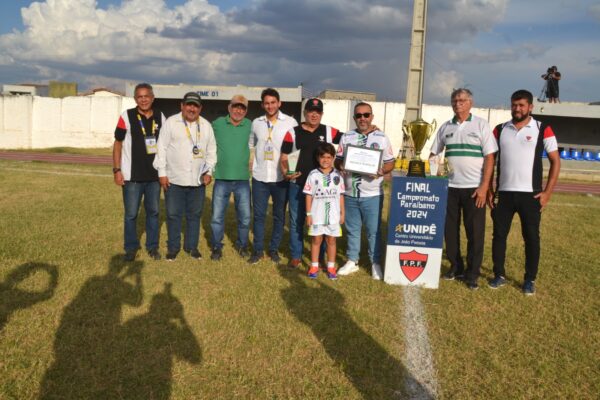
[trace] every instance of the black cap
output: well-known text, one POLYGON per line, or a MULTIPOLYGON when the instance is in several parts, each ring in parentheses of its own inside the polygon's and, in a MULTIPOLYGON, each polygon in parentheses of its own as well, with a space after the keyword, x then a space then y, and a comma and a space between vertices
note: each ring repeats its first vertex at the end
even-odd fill
POLYGON ((184 95, 182 102, 185 104, 191 103, 195 104, 199 106, 201 105, 201 98, 199 94, 195 92, 189 92, 184 95))
POLYGON ((305 103, 304 110, 307 111, 314 111, 323 112, 323 104, 321 100, 317 98, 311 98, 305 103))

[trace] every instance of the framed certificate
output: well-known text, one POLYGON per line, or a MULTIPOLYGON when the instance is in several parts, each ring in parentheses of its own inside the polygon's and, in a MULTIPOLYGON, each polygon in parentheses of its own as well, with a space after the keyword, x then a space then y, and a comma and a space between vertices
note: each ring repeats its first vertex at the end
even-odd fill
POLYGON ((348 171, 364 175, 377 175, 379 169, 381 164, 383 152, 381 149, 376 149, 352 145, 347 145, 344 161, 343 168, 348 171))

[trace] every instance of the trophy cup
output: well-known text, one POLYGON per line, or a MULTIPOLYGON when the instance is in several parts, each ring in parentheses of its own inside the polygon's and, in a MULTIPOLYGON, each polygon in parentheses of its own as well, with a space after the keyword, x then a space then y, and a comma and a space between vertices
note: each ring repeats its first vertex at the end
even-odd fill
POLYGON ((430 124, 420 118, 403 126, 403 131, 410 136, 414 145, 414 149, 415 151, 414 156, 409 163, 407 176, 412 177, 425 177, 425 163, 421 159, 420 154, 425 144, 433 132, 435 131, 437 124, 435 120, 430 124))

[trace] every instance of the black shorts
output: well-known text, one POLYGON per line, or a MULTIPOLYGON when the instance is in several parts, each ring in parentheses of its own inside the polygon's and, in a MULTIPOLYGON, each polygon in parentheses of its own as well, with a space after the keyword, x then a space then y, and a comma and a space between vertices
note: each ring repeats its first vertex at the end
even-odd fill
POLYGON ((546 97, 549 98, 558 98, 559 96, 559 89, 558 82, 554 80, 548 80, 547 82, 546 97))

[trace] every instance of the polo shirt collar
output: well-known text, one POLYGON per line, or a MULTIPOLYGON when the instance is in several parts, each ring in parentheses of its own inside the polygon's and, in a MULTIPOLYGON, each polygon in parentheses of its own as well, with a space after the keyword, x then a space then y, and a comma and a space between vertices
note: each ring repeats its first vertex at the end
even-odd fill
MULTIPOLYGON (((536 120, 532 117, 531 116, 527 124, 520 129, 526 128, 530 128, 536 126, 537 124, 536 120)), ((507 125, 508 126, 515 130, 517 130, 517 129, 513 123, 513 122, 514 121, 510 120, 507 125)))
MULTIPOLYGON (((458 124, 458 119, 455 114, 455 116, 452 119, 452 123, 454 124, 458 124)), ((465 121, 470 121, 468 122, 472 121, 472 115, 471 112, 465 121)))
MULTIPOLYGON (((279 121, 283 121, 289 118, 287 115, 280 111, 279 110, 277 117, 277 118, 279 121)), ((259 118, 262 120, 266 121, 267 119, 266 115, 263 115, 259 118)))

